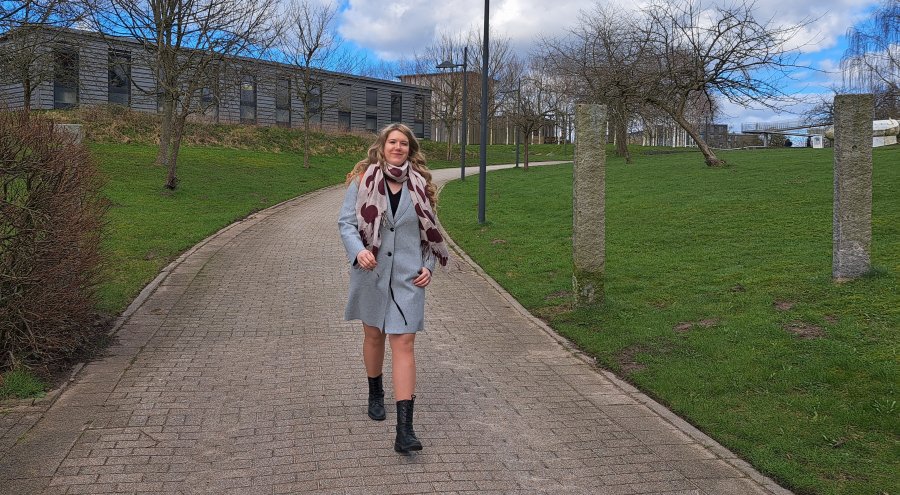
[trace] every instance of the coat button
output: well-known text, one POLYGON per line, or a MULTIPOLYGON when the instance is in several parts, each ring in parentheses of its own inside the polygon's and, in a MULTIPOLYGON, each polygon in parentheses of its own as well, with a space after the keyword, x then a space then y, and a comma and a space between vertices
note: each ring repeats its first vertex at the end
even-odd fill
POLYGON ((390 228, 390 231, 393 232, 394 232, 394 228, 390 228))
POLYGON ((392 255, 391 251, 390 253, 389 251, 387 254, 388 257, 391 257, 392 255))

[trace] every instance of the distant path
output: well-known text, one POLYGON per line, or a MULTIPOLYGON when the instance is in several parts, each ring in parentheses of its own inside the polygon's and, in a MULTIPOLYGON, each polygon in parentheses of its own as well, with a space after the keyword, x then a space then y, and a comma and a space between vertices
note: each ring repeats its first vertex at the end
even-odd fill
MULTIPOLYGON (((419 376, 416 429, 426 448, 418 455, 403 458, 392 451, 394 412, 390 406, 388 422, 373 422, 365 415, 366 387, 361 360, 359 324, 341 321, 348 278, 346 259, 335 224, 344 189, 340 185, 312 193, 253 215, 204 241, 173 263, 132 305, 107 358, 88 364, 28 433, 10 448, 10 440, 0 445, 0 490, 3 494, 152 493, 267 494, 333 493, 337 494, 490 493, 629 494, 647 493, 728 495, 788 493, 692 427, 612 375, 599 370, 534 319, 463 256, 460 268, 446 274, 439 271, 428 291, 427 329, 417 337, 419 376)), ((438 182, 459 176, 458 168, 433 171, 438 182)))

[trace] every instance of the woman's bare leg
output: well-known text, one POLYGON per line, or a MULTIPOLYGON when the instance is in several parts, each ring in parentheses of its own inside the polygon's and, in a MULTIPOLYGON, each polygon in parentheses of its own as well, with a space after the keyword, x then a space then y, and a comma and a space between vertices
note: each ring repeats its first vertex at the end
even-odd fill
POLYGON ((415 391, 416 375, 414 349, 414 345, 415 333, 409 333, 407 334, 391 334, 389 337, 392 353, 392 374, 395 400, 399 401, 404 400, 410 400, 415 391))
POLYGON ((368 377, 373 378, 380 376, 382 374, 385 351, 385 336, 379 328, 370 326, 363 324, 364 333, 363 354, 363 358, 368 377))

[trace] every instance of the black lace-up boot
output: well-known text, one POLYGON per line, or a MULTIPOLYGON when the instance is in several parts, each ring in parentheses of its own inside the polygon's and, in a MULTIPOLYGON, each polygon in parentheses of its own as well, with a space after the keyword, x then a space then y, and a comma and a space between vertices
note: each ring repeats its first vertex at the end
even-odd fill
POLYGON ((382 375, 374 378, 368 377, 369 392, 368 401, 368 415, 371 419, 380 421, 386 419, 386 414, 384 404, 384 392, 382 382, 382 375))
POLYGON ((413 414, 415 395, 409 400, 405 400, 397 401, 397 423, 396 432, 397 432, 394 449, 397 452, 405 454, 414 451, 422 450, 422 444, 416 437, 413 428, 413 414))

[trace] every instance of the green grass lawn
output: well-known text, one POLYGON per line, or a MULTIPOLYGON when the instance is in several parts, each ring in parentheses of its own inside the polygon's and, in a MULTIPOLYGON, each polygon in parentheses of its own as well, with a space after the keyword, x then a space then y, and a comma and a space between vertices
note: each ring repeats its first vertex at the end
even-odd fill
POLYGON ((494 172, 488 178, 485 227, 475 223, 477 181, 448 183, 441 194, 440 217, 451 235, 480 265, 530 310, 589 353, 774 478, 801 494, 895 494, 900 492, 900 425, 897 401, 900 310, 900 147, 874 150, 872 276, 839 286, 831 282, 832 226, 832 155, 830 150, 763 150, 723 153, 729 168, 706 169, 699 154, 641 156, 630 166, 608 154, 606 194, 606 300, 597 310, 574 310, 571 304, 572 166, 562 166, 494 172))
POLYGON ((163 189, 166 170, 153 164, 156 148, 142 145, 95 144, 90 146, 108 182, 104 190, 112 205, 108 211, 103 239, 103 250, 107 260, 100 292, 102 309, 111 313, 120 312, 162 268, 196 243, 225 226, 254 212, 307 192, 341 182, 352 164, 341 158, 315 158, 309 170, 302 168, 302 155, 217 148, 186 147, 182 150, 178 172, 180 183, 175 191, 163 189))

